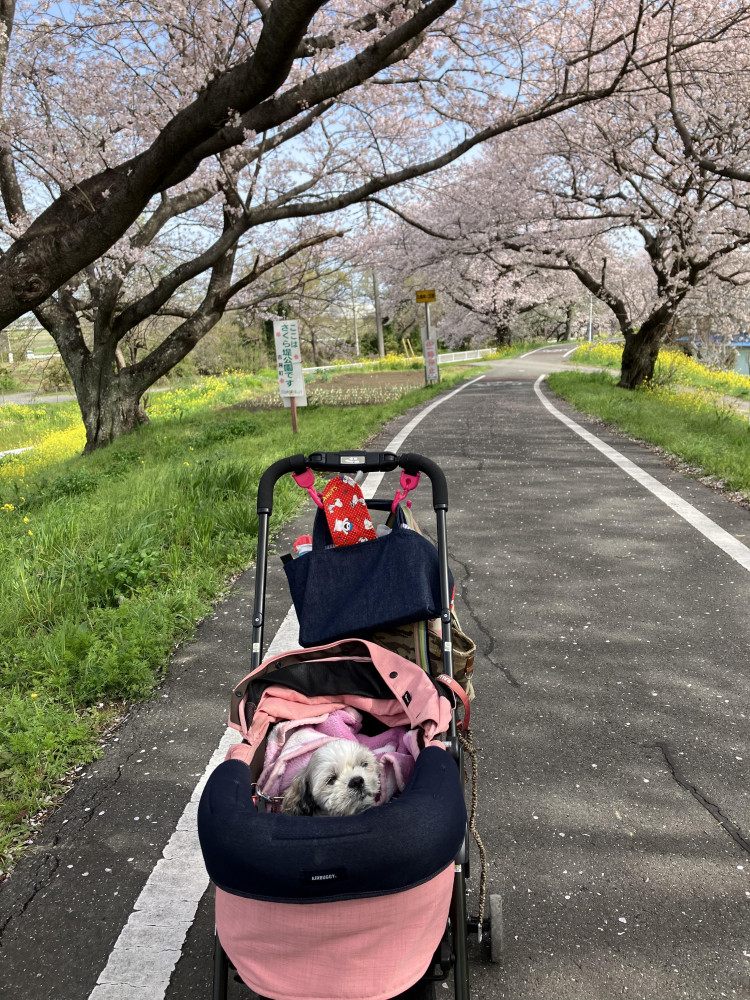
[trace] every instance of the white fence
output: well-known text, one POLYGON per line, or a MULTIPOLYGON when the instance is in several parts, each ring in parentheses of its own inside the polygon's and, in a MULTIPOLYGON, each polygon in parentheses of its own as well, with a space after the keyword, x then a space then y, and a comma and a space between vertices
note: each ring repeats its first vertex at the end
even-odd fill
POLYGON ((438 360, 440 364, 444 364, 465 361, 478 360, 488 355, 495 353, 496 348, 491 349, 482 349, 459 352, 445 353, 439 355, 438 360))
MULTIPOLYGON (((477 360, 493 353, 497 349, 480 349, 471 351, 443 353, 438 355, 438 364, 445 364, 463 361, 477 360)), ((338 371, 351 368, 361 367, 367 364, 375 364, 380 363, 380 359, 372 359, 363 362, 304 368, 302 369, 304 374, 326 371, 338 371)), ((422 355, 417 355, 409 360, 422 361, 422 355)))

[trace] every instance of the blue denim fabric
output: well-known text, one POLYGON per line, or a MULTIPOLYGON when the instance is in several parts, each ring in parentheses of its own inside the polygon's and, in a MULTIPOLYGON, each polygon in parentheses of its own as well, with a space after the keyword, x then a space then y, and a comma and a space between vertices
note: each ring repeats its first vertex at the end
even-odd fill
POLYGON ((437 549, 430 541, 415 531, 397 527, 386 537, 353 545, 333 548, 319 548, 288 563, 284 567, 300 625, 300 643, 303 647, 314 646, 400 624, 438 617, 441 607, 437 549))

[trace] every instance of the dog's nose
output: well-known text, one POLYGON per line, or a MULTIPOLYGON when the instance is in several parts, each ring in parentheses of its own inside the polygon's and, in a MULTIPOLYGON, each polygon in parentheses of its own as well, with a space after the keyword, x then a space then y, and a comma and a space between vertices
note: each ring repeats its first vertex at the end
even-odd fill
POLYGON ((353 789, 361 789, 364 785, 364 780, 362 776, 355 776, 350 779, 349 783, 349 787, 353 789))

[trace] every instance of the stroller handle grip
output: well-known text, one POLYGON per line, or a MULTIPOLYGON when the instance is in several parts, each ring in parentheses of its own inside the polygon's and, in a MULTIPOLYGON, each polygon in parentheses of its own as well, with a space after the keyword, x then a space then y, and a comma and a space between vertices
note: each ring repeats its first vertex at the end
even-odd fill
POLYGON ((422 471, 429 477, 432 487, 433 507, 436 511, 440 509, 448 510, 448 494, 446 478, 440 466, 432 460, 416 453, 405 453, 399 456, 398 463, 401 468, 411 476, 422 471))
POLYGON ((399 467, 412 476, 422 471, 431 479, 434 509, 448 510, 447 484, 443 472, 434 461, 415 453, 399 455, 389 452, 344 451, 340 452, 316 452, 307 457, 301 454, 278 460, 266 469, 261 477, 258 489, 257 504, 257 513, 271 513, 273 508, 273 493, 276 482, 283 476, 290 473, 300 475, 308 468, 315 471, 355 473, 359 471, 392 471, 399 467))
POLYGON ((263 472, 259 484, 257 498, 257 511, 259 515, 265 513, 270 514, 273 509, 273 495, 276 482, 283 476, 287 474, 303 474, 307 468, 307 460, 303 453, 277 460, 263 472))

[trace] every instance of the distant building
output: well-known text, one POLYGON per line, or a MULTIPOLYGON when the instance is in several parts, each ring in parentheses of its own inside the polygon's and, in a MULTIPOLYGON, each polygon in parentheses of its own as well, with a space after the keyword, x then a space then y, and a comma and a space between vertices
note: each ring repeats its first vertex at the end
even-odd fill
POLYGON ((750 375, 750 333, 746 332, 732 337, 731 342, 737 353, 737 359, 734 368, 735 371, 745 375, 750 375))

